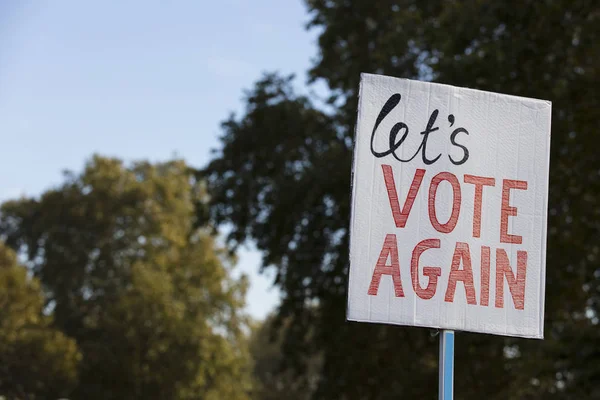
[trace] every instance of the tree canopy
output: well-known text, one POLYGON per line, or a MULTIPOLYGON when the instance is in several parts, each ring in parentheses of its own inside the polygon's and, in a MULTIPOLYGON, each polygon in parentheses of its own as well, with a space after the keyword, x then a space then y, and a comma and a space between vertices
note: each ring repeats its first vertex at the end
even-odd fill
POLYGON ((44 314, 44 299, 39 280, 29 277, 25 267, 17 263, 16 254, 10 249, 0 243, 0 394, 8 399, 17 398, 21 399, 56 398, 68 394, 75 386, 77 379, 77 370, 81 357, 74 340, 53 327, 51 317, 44 314))
POLYGON ((290 325, 287 321, 279 325, 272 314, 254 327, 250 340, 249 347, 253 361, 253 371, 254 383, 252 399, 259 400, 276 400, 285 398, 291 400, 310 400, 316 388, 320 371, 321 359, 319 354, 310 355, 310 359, 306 359, 305 368, 302 374, 298 374, 287 366, 287 355, 283 348, 283 340, 290 325))
POLYGON ((461 333, 457 339, 456 393, 462 398, 583 399, 597 397, 598 359, 599 242, 600 160, 594 149, 599 137, 594 125, 599 115, 600 16, 598 3, 590 0, 533 0, 501 2, 486 0, 427 1, 305 0, 311 17, 308 27, 319 31, 319 52, 308 75, 310 81, 324 81, 332 93, 325 108, 312 98, 293 92, 293 78, 267 73, 245 96, 246 108, 242 116, 232 116, 223 123, 221 146, 212 161, 200 174, 206 177, 211 198, 210 216, 216 222, 234 225, 229 237, 232 247, 252 239, 263 253, 263 264, 277 271, 275 283, 283 290, 283 300, 278 312, 279 318, 291 321, 282 347, 299 372, 311 351, 324 357, 315 398, 346 399, 433 398, 437 391, 437 338, 424 329, 357 324, 345 322, 352 144, 360 72, 367 72, 439 82, 516 95, 546 99, 553 102, 548 241, 545 336, 544 342, 461 333))
POLYGON ((81 174, 68 173, 60 186, 45 192, 38 198, 25 198, 3 204, 0 217, 0 232, 4 241, 26 259, 26 268, 36 277, 30 281, 23 267, 0 270, 0 285, 10 287, 6 301, 18 309, 24 307, 26 312, 15 311, 15 320, 1 318, 0 323, 20 332, 15 346, 2 340, 1 347, 17 352, 6 382, 20 384, 25 393, 41 393, 43 398, 51 398, 55 393, 81 399, 246 399, 250 390, 250 366, 244 331, 247 323, 243 310, 246 278, 234 279, 231 274, 232 258, 216 243, 207 228, 196 228, 196 213, 206 200, 202 184, 193 178, 187 165, 181 161, 158 163, 139 162, 128 166, 116 159, 94 156, 81 174), (20 379, 16 368, 22 368, 35 380, 20 379), (46 330, 25 330, 21 326, 38 324, 46 330))

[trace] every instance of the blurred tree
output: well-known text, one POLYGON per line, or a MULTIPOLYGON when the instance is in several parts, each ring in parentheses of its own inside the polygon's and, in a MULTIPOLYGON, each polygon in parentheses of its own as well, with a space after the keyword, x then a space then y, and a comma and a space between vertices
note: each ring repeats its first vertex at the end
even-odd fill
POLYGON ((356 118, 357 94, 360 71, 427 80, 550 100, 553 107, 545 338, 543 342, 462 333, 457 340, 457 370, 456 391, 461 398, 588 399, 600 397, 597 381, 600 369, 595 367, 600 353, 598 326, 600 229, 600 159, 594 150, 599 139, 595 121, 599 118, 600 8, 596 0, 534 0, 499 2, 488 0, 424 1, 306 0, 311 17, 309 26, 319 29, 319 54, 309 74, 312 81, 323 80, 332 93, 324 107, 292 91, 291 79, 268 74, 246 95, 246 110, 242 117, 233 116, 223 123, 222 147, 202 174, 207 177, 211 199, 210 216, 219 223, 232 223, 234 228, 229 238, 233 246, 252 238, 264 255, 263 264, 277 269, 276 282, 285 293, 278 317, 292 319, 284 344, 286 354, 301 366, 308 350, 322 351, 324 359, 317 398, 339 399, 434 398, 436 393, 437 341, 426 330, 345 323, 352 134, 356 118), (308 315, 309 304, 319 304, 318 316, 308 315), (314 336, 307 337, 308 326, 314 325, 314 336))
POLYGON ((155 164, 143 162, 127 167, 119 160, 95 156, 81 175, 67 174, 65 184, 44 193, 40 199, 25 199, 4 203, 0 220, 0 231, 7 244, 27 255, 29 267, 41 281, 57 328, 76 340, 83 355, 78 382, 72 398, 99 399, 246 399, 250 389, 250 367, 244 332, 246 317, 241 313, 247 284, 245 278, 234 279, 229 275, 231 259, 204 230, 193 227, 197 210, 205 200, 201 184, 193 179, 186 164, 179 161, 155 164))
POLYGON ((75 341, 67 337, 59 331, 51 327, 51 318, 43 313, 44 300, 38 279, 28 277, 27 271, 24 267, 17 264, 15 253, 0 243, 0 395, 8 399, 39 399, 56 398, 67 395, 75 386, 77 377, 77 368, 80 357, 75 341))
POLYGON ((269 316, 265 321, 255 324, 250 341, 250 350, 254 363, 254 371, 255 385, 252 396, 252 400, 276 400, 280 399, 297 400, 310 400, 316 388, 320 371, 321 358, 317 355, 306 362, 306 369, 301 375, 286 367, 286 355, 282 348, 282 340, 290 324, 285 324, 274 330, 276 322, 273 316, 269 316))

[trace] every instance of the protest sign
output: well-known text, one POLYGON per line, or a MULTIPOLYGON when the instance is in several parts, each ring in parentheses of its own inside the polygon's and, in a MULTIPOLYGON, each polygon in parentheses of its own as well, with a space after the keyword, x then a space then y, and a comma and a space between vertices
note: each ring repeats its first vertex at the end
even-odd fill
POLYGON ((551 108, 551 102, 450 86, 362 73, 355 143, 352 185, 352 212, 350 228, 350 269, 347 320, 417 326, 534 338, 543 338, 547 209, 551 108))

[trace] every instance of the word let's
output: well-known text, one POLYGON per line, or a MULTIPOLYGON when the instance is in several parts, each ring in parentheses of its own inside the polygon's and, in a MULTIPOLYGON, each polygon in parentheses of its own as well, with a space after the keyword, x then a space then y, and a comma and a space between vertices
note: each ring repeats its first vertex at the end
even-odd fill
MULTIPOLYGON (((403 122, 398 122, 391 128, 388 138, 388 146, 387 150, 381 151, 376 150, 374 145, 377 129, 381 123, 399 103, 401 99, 401 95, 397 93, 391 96, 383 106, 379 113, 372 131, 370 143, 371 152, 377 159, 391 155, 397 160, 401 162, 411 162, 421 151, 422 160, 425 165, 430 165, 436 162, 443 154, 439 154, 431 158, 427 153, 427 145, 430 134, 441 129, 435 125, 440 110, 436 109, 432 112, 425 128, 420 134, 422 135, 421 143, 419 147, 412 157, 405 159, 401 158, 397 153, 409 135, 409 127, 403 122), (402 136, 398 139, 398 135, 402 132, 402 136)), ((457 142, 457 136, 462 133, 469 135, 469 133, 464 127, 460 127, 453 130, 450 136, 450 141, 453 146, 459 148, 463 151, 463 155, 461 159, 456 159, 448 155, 449 160, 455 165, 460 165, 465 163, 469 157, 469 151, 467 147, 457 142)), ((454 124, 456 117, 452 114, 448 114, 448 121, 451 128, 454 124)))

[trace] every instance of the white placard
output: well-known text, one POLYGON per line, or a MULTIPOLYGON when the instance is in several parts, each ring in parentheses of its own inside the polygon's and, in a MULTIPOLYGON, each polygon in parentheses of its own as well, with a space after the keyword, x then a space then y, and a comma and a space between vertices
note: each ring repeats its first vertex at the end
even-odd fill
POLYGON ((551 102, 450 86, 362 73, 354 155, 353 174, 349 290, 347 320, 428 327, 543 339, 546 239, 551 113, 551 102))

